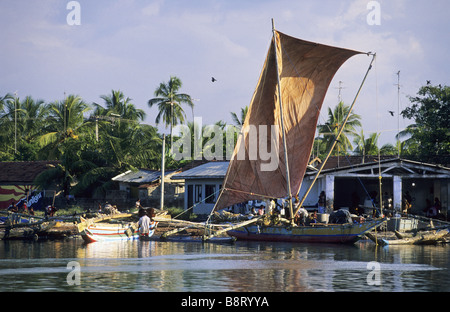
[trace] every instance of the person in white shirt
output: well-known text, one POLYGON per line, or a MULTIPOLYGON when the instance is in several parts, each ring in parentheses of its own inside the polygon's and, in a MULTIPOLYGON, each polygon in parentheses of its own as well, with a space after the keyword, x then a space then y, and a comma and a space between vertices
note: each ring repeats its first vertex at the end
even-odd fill
POLYGON ((151 220, 145 212, 145 210, 142 214, 142 215, 138 222, 139 231, 139 235, 142 236, 147 236, 149 235, 151 220))

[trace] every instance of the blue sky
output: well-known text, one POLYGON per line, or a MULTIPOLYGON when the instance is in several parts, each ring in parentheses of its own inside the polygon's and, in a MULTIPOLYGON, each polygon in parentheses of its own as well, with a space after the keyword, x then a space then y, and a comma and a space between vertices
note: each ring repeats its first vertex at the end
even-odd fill
MULTIPOLYGON (((449 85, 450 20, 446 17, 450 9, 450 2, 443 0, 422 1, 418 0, 379 0, 381 25, 368 25, 367 15, 374 11, 368 8, 369 0, 321 0, 315 1, 271 0, 210 0, 206 1, 164 0, 147 1, 143 0, 79 0, 81 25, 68 26, 66 18, 71 11, 66 9, 69 0, 0 0, 0 41, 2 45, 0 56, 0 95, 17 91, 20 98, 30 95, 49 102, 63 99, 64 93, 80 95, 86 102, 102 104, 101 96, 119 88, 139 108, 144 109, 148 115, 145 122, 153 125, 158 110, 148 108, 147 102, 160 82, 168 80, 171 75, 179 76, 183 83, 182 92, 190 94, 195 100, 194 116, 202 118, 204 125, 221 120, 232 124, 230 114, 249 104, 261 70, 271 38, 271 18, 275 19, 275 26, 280 31, 298 38, 363 51, 377 52, 377 59, 354 111, 361 115, 365 134, 382 132, 380 143, 393 142, 397 129, 397 116, 391 117, 388 110, 397 111, 397 74, 400 69, 400 111, 409 104, 408 95, 415 95, 419 88, 429 80, 434 84, 449 85), (211 75, 218 81, 211 83, 211 75)), ((337 104, 339 80, 343 82, 342 99, 350 105, 371 58, 360 54, 347 61, 338 72, 330 86, 319 122, 326 122, 327 107, 337 104)), ((400 119, 400 129, 411 122, 400 119)), ((192 112, 186 109, 188 119, 192 120, 192 112)), ((161 125, 160 130, 168 133, 161 125)))

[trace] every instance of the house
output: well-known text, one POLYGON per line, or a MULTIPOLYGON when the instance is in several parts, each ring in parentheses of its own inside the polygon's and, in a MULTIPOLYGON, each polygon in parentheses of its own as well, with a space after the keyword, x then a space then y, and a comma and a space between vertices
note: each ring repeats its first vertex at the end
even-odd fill
MULTIPOLYGON (((130 170, 112 178, 112 180, 119 183, 119 191, 115 191, 107 195, 107 199, 112 200, 134 200, 139 198, 143 203, 157 207, 159 206, 161 197, 161 171, 140 169, 136 171, 130 170)), ((165 171, 164 178, 164 201, 165 205, 177 205, 177 202, 181 200, 184 194, 184 186, 182 183, 172 180, 172 176, 178 172, 176 171, 165 171)))
POLYGON ((171 178, 175 180, 184 180, 185 182, 184 207, 186 210, 193 207, 193 213, 198 214, 209 214, 213 208, 219 194, 224 179, 226 174, 229 162, 227 161, 214 161, 212 162, 205 163, 177 174, 171 178))
POLYGON ((57 161, 26 161, 24 162, 0 162, 0 210, 7 209, 13 202, 16 203, 21 199, 29 195, 31 191, 35 189, 34 180, 38 175, 46 170, 60 163, 57 161))
MULTIPOLYGON (((423 214, 429 204, 434 202, 436 198, 441 202, 442 212, 447 217, 450 206, 449 200, 450 194, 450 168, 437 165, 418 162, 405 159, 384 157, 378 161, 378 157, 367 157, 363 159, 359 156, 334 156, 329 159, 307 197, 304 206, 313 206, 317 204, 320 192, 324 191, 326 196, 328 210, 334 210, 347 207, 352 210, 359 206, 367 207, 371 205, 371 197, 378 203, 380 192, 380 176, 381 178, 381 191, 384 208, 401 210, 405 196, 410 196, 412 201, 411 214, 423 214)), ((310 168, 305 175, 299 195, 300 199, 311 184, 317 171, 310 168)))

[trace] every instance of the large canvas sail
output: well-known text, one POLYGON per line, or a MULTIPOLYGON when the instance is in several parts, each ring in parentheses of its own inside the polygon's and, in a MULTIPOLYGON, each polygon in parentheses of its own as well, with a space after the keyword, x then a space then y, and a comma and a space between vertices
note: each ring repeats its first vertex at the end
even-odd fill
POLYGON ((282 136, 279 99, 276 56, 278 60, 278 71, 281 87, 282 113, 283 117, 289 168, 290 186, 292 194, 298 194, 304 176, 313 144, 317 122, 323 101, 330 83, 336 72, 345 61, 352 56, 361 52, 324 45, 293 38, 274 30, 277 52, 273 40, 270 47, 240 135, 237 142, 215 209, 219 209, 250 200, 266 198, 282 198, 288 196, 286 164, 282 136))

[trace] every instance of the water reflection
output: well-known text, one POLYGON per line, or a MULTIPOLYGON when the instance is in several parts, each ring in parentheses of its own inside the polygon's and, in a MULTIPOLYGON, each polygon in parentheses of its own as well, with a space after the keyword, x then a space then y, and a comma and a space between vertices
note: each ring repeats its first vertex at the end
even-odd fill
POLYGON ((231 245, 145 241, 125 241, 85 244, 76 239, 63 241, 33 242, 0 242, 0 273, 4 282, 0 285, 0 291, 206 291, 220 291, 259 292, 263 291, 290 292, 315 291, 450 291, 449 257, 448 246, 398 246, 386 248, 377 247, 370 243, 362 243, 354 246, 283 244, 241 242, 231 245), (66 279, 68 272, 66 265, 70 261, 77 261, 81 267, 81 285, 68 286, 66 279), (369 272, 367 264, 375 260, 381 264, 381 285, 368 285, 367 278, 369 272))

